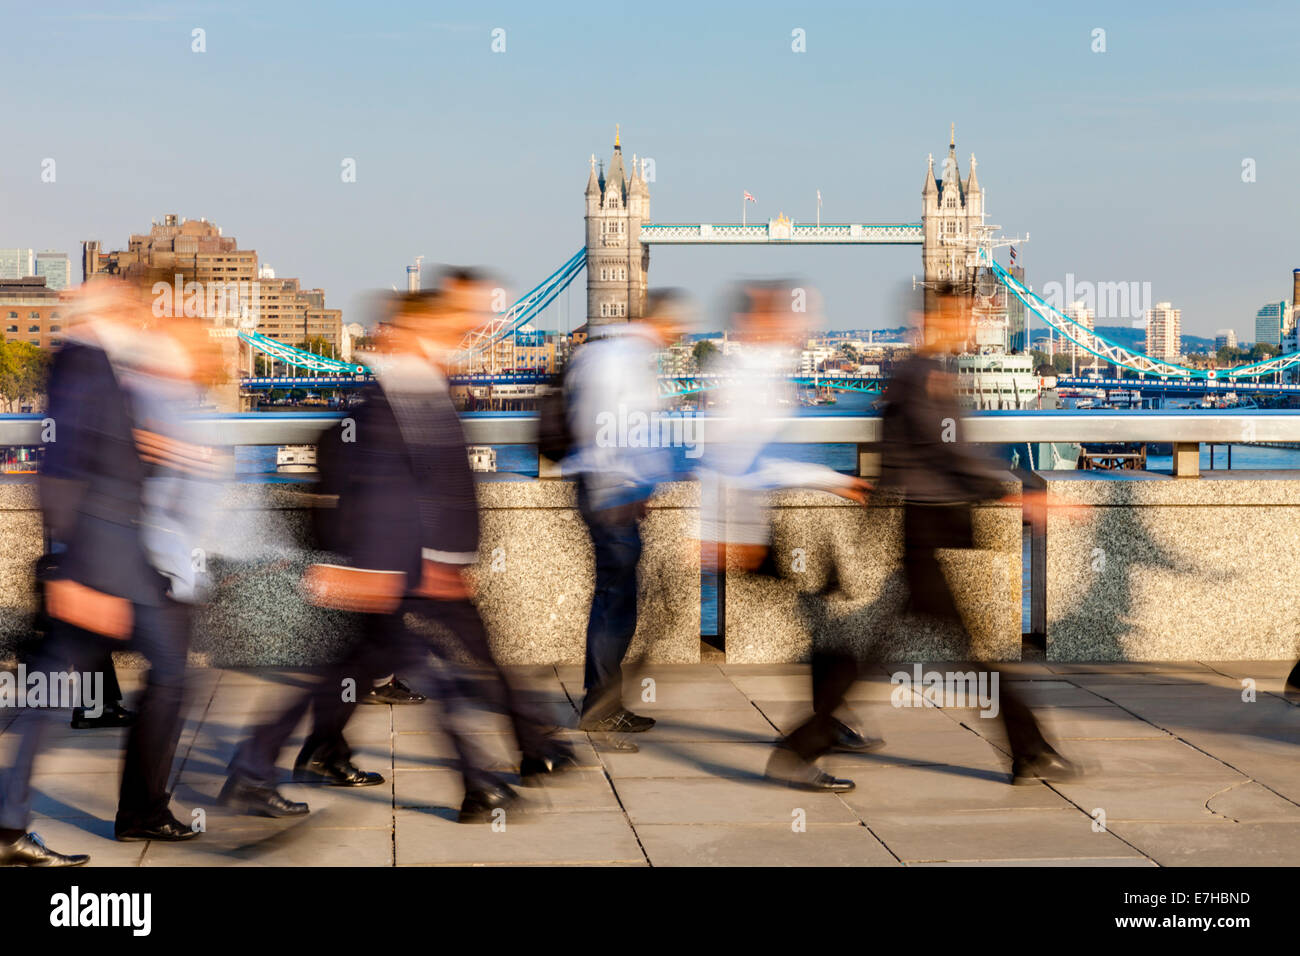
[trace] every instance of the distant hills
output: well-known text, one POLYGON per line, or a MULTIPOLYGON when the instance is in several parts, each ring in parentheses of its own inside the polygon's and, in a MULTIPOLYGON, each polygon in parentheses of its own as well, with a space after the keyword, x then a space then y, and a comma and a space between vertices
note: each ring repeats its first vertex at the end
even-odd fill
MULTIPOLYGON (((1135 328, 1131 326, 1097 326, 1097 333, 1111 340, 1134 350, 1140 351, 1145 347, 1146 335, 1146 328, 1135 328)), ((1183 353, 1214 352, 1214 337, 1204 337, 1185 334, 1181 336, 1182 349, 1183 353)))

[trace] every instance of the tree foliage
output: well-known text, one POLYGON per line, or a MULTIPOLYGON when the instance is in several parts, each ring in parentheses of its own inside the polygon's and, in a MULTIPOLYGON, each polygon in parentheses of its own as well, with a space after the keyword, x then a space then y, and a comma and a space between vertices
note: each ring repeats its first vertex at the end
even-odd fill
POLYGON ((0 343, 0 400, 6 412, 14 412, 24 405, 31 404, 43 393, 51 357, 50 353, 26 342, 14 341, 0 343))

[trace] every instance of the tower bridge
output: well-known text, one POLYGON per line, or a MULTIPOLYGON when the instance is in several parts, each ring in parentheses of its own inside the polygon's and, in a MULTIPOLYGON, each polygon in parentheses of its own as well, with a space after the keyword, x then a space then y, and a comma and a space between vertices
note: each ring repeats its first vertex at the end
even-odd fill
MULTIPOLYGON (((646 162, 635 155, 626 164, 617 130, 608 166, 592 154, 584 197, 585 245, 506 311, 464 339, 457 376, 527 375, 539 383, 548 376, 528 370, 537 367, 536 344, 528 337, 529 324, 585 271, 588 329, 642 318, 646 307, 651 246, 659 245, 920 245, 923 284, 950 283, 976 291, 994 312, 1017 309, 1036 316, 1064 339, 1118 369, 1177 380, 1242 381, 1300 366, 1300 353, 1288 353, 1264 361, 1222 370, 1191 369, 1167 358, 1153 357, 1111 340, 1055 308, 1027 287, 1022 269, 1004 267, 993 258, 994 250, 1015 240, 993 236, 998 227, 986 224, 985 192, 978 179, 976 157, 972 155, 964 177, 958 160, 954 130, 938 172, 931 154, 921 187, 920 222, 800 223, 781 216, 763 223, 664 223, 652 221, 646 162)), ((367 374, 363 366, 322 359, 246 331, 240 339, 292 367, 344 378, 367 374)), ((680 382, 677 388, 692 390, 695 385, 680 382)))
POLYGON ((587 322, 592 327, 640 318, 645 312, 651 245, 920 245, 924 282, 973 280, 978 264, 966 240, 986 234, 984 193, 978 181, 975 156, 970 157, 969 174, 963 178, 957 158, 954 127, 950 132, 950 147, 937 176, 932 155, 922 184, 922 214, 919 222, 800 223, 781 215, 764 223, 659 223, 651 220, 649 184, 645 175, 645 160, 633 155, 628 173, 617 130, 608 168, 592 154, 585 192, 587 322))

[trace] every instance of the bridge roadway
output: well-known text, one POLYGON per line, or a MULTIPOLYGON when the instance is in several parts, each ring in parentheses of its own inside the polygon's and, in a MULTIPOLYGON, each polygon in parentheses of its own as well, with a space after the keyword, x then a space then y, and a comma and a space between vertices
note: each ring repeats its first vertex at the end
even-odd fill
MULTIPOLYGON (((1086 376, 1062 376, 1057 379, 1058 388, 1066 390, 1085 390, 1092 389, 1137 391, 1144 397, 1220 394, 1231 392, 1267 395, 1300 395, 1300 384, 1260 382, 1224 378, 1208 379, 1145 378, 1139 379, 1123 379, 1086 376)), ((322 375, 314 377, 249 377, 241 379, 240 390, 248 393, 275 389, 352 389, 362 387, 372 381, 371 376, 322 375)), ((449 381, 456 386, 538 385, 551 383, 555 376, 544 372, 509 372, 496 374, 482 373, 455 375, 449 381)), ((848 391, 882 392, 887 380, 879 376, 868 377, 825 375, 811 376, 801 375, 790 378, 796 385, 848 391)), ((723 375, 660 375, 660 382, 665 394, 687 394, 706 390, 726 380, 723 375)))
MULTIPOLYGON (((294 377, 249 377, 241 379, 240 391, 251 392, 268 391, 274 389, 350 389, 363 387, 374 379, 367 375, 344 376, 333 375, 294 377)), ((452 375, 449 380, 453 386, 543 385, 551 383, 556 376, 543 372, 509 372, 505 373, 479 373, 452 375)), ((799 386, 828 388, 839 390, 873 392, 881 392, 884 382, 878 377, 820 375, 816 376, 794 376, 790 380, 799 386)), ((726 380, 724 376, 708 375, 660 375, 661 387, 666 394, 687 394, 712 388, 726 380)))
POLYGON ((1087 376, 1065 376, 1057 379, 1059 389, 1093 389, 1138 391, 1145 397, 1217 394, 1230 392, 1271 395, 1300 395, 1300 384, 1286 383, 1264 383, 1226 378, 1204 379, 1155 378, 1129 379, 1104 378, 1087 376))

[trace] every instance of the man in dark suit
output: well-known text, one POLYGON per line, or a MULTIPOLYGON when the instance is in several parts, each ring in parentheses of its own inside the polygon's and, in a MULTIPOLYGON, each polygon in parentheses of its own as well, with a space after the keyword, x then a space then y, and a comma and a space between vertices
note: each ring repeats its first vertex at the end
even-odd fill
MULTIPOLYGON (((357 703, 338 694, 340 679, 351 678, 360 689, 392 671, 427 674, 429 646, 407 627, 406 615, 422 616, 444 626, 473 661, 487 669, 492 693, 510 716, 521 754, 521 777, 528 778, 565 769, 574 762, 572 750, 525 706, 496 663, 464 572, 477 561, 479 541, 478 505, 463 432, 440 363, 459 345, 464 335, 487 318, 488 284, 472 273, 452 272, 441 290, 398 297, 384 337, 385 355, 375 362, 378 381, 352 415, 354 441, 329 443, 326 457, 338 460, 322 467, 322 485, 338 494, 331 547, 343 557, 347 566, 315 565, 303 584, 316 603, 362 614, 366 636, 349 659, 332 670, 312 700, 316 720, 304 753, 336 777, 346 772, 343 730, 357 703)), ((488 765, 459 725, 465 687, 436 674, 432 677, 452 715, 448 729, 457 750, 465 787, 460 822, 484 821, 516 800, 515 792, 488 765)), ((259 731, 236 757, 224 796, 256 812, 273 812, 277 795, 269 782, 275 753, 307 706, 301 701, 295 714, 259 731)))
MULTIPOLYGON (((118 840, 184 841, 199 834, 172 815, 167 785, 179 733, 189 629, 189 609, 172 595, 174 584, 146 539, 146 482, 161 472, 176 474, 209 467, 211 453, 160 430, 143 414, 151 381, 187 374, 184 355, 168 355, 149 369, 140 364, 169 338, 162 327, 140 334, 150 320, 147 283, 106 280, 92 284, 81 294, 84 319, 73 328, 55 358, 48 385, 48 416, 55 430, 47 442, 40 486, 42 511, 49 538, 64 545, 53 566, 44 571, 45 602, 52 629, 28 663, 29 673, 91 672, 105 664, 109 647, 126 646, 145 655, 152 666, 137 720, 129 734, 114 832, 118 840)), ((28 830, 32 809, 30 778, 48 726, 47 714, 22 712, 12 728, 20 740, 14 763, 0 778, 0 865, 55 866, 82 865, 89 857, 55 853, 28 830)))
MULTIPOLYGON (((932 292, 921 329, 923 339, 915 354, 895 368, 885 397, 881 486, 903 497, 904 572, 908 593, 907 611, 948 626, 968 650, 972 640, 935 553, 940 549, 974 549, 971 504, 1004 497, 999 470, 964 441, 955 379, 942 362, 947 354, 959 352, 973 336, 972 300, 953 286, 932 292)), ((990 667, 991 675, 999 677, 1000 716, 1006 728, 1013 759, 1012 783, 1031 784, 1040 779, 1062 781, 1078 775, 1077 767, 1061 755, 1047 742, 1032 712, 1015 687, 990 667)))

